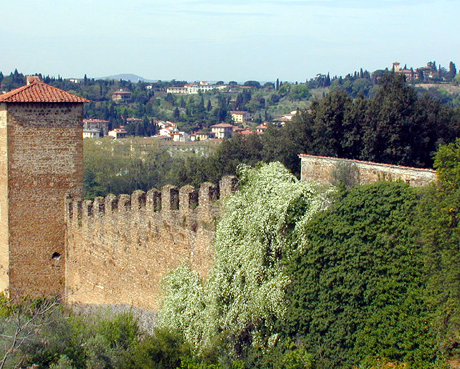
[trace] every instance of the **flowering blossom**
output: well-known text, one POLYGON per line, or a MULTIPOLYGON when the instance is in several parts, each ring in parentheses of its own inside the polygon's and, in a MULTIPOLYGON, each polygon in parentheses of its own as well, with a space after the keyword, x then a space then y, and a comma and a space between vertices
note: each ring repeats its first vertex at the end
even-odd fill
POLYGON ((282 319, 286 309, 285 300, 285 290, 289 282, 288 278, 283 272, 281 261, 283 257, 288 257, 301 237, 301 230, 314 213, 326 208, 328 203, 328 193, 315 185, 299 181, 285 168, 279 163, 269 163, 255 169, 244 165, 239 168, 241 189, 226 201, 223 216, 217 227, 214 243, 215 249, 215 263, 204 285, 199 276, 184 265, 169 275, 165 281, 167 293, 164 298, 160 314, 162 326, 181 331, 187 340, 199 351, 209 348, 222 331, 236 343, 242 337, 250 337, 251 344, 263 348, 276 341, 275 323, 277 319, 282 319))

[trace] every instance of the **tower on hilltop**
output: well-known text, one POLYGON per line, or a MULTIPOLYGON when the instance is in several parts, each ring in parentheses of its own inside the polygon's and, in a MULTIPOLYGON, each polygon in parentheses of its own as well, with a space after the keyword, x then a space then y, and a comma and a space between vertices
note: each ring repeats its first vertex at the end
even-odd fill
POLYGON ((37 77, 27 77, 27 85, 0 96, 0 290, 5 291, 11 296, 27 295, 31 297, 38 296, 64 293, 65 259, 64 200, 66 193, 76 196, 82 196, 83 184, 83 144, 82 131, 83 103, 88 100, 46 84, 37 77))

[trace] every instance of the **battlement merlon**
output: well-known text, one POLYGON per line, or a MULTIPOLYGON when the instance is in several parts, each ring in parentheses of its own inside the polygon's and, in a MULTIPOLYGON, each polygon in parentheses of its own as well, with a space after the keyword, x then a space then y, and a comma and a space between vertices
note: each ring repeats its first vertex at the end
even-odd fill
POLYGON ((142 212, 155 213, 163 217, 176 217, 178 213, 187 218, 187 223, 194 223, 189 220, 195 216, 196 221, 208 222, 212 221, 220 206, 218 202, 238 190, 238 179, 234 176, 224 176, 218 185, 208 182, 203 183, 197 191, 192 185, 183 186, 179 189, 172 185, 164 185, 161 190, 151 189, 147 193, 141 190, 136 190, 130 195, 124 194, 117 196, 110 194, 105 197, 97 197, 92 200, 84 200, 67 195, 65 201, 65 223, 79 227, 91 219, 101 218, 118 213, 125 213, 129 212, 133 214, 142 212))

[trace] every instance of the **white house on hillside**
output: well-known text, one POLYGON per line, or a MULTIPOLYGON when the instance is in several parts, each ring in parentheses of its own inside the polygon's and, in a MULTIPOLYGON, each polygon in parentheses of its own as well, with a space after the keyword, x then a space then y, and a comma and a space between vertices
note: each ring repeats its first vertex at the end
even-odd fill
POLYGON ((230 113, 234 122, 237 123, 243 123, 247 121, 249 121, 253 119, 253 114, 247 111, 230 111, 230 113))
POLYGON ((226 123, 220 123, 211 126, 211 132, 214 133, 215 137, 219 139, 230 138, 233 136, 233 130, 234 126, 230 124, 226 123))

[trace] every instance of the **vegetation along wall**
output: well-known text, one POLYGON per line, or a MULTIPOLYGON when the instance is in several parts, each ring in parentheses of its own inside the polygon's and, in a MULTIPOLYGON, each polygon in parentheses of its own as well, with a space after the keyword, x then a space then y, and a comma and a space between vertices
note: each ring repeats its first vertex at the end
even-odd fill
POLYGON ((161 191, 153 189, 147 192, 136 191, 131 195, 97 197, 93 201, 69 198, 66 202, 66 229, 67 249, 66 272, 66 295, 69 303, 129 305, 144 309, 157 310, 160 282, 167 273, 184 263, 205 277, 213 261, 213 252, 211 241, 215 233, 215 223, 218 216, 221 202, 225 197, 236 189, 237 179, 229 176, 222 179, 218 186, 210 183, 203 183, 198 191, 190 185, 179 188, 170 185, 164 186, 161 191))

